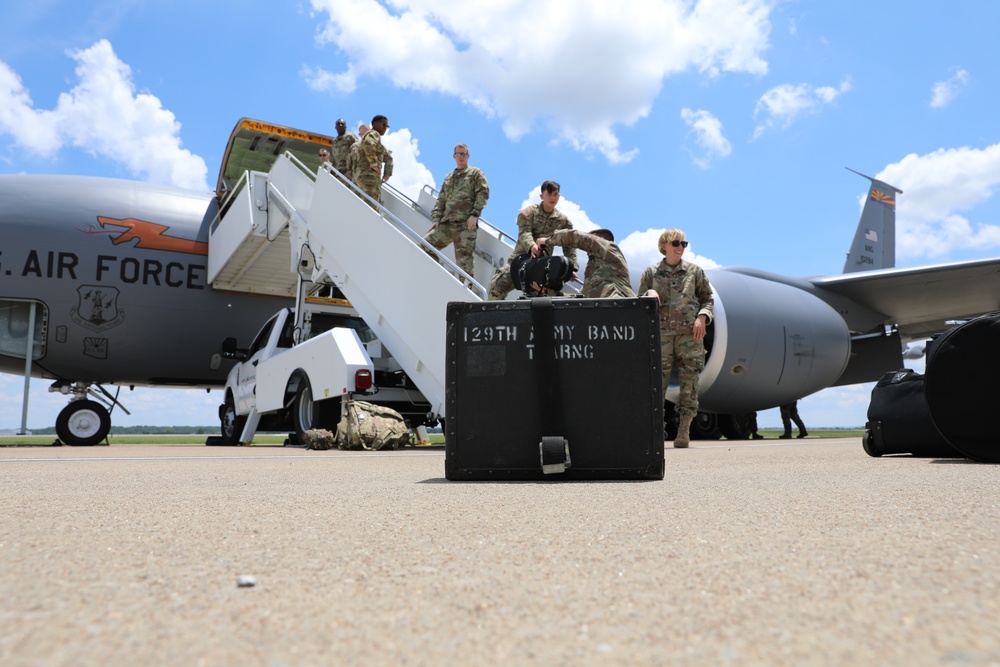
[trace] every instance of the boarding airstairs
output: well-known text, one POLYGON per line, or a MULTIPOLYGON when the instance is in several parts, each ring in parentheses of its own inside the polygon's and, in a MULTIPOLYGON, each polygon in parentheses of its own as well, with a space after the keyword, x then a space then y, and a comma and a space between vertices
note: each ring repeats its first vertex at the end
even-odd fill
POLYGON ((269 173, 246 172, 225 203, 210 235, 208 280, 214 289, 303 298, 310 284, 334 283, 429 402, 433 414, 445 415, 446 303, 486 300, 488 280, 513 250, 513 239, 481 220, 473 278, 454 265, 452 247, 440 253, 424 243, 422 237, 430 225, 430 212, 437 194, 426 186, 415 203, 388 185, 383 186, 383 204, 373 209, 367 196, 335 172, 323 168, 314 173, 289 152, 277 159, 269 173))

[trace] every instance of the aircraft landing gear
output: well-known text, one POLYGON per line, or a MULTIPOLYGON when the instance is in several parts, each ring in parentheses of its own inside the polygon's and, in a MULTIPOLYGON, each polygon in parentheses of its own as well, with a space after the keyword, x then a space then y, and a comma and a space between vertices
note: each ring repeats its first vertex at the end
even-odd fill
POLYGON ((719 427, 719 416, 712 413, 699 412, 692 422, 690 433, 692 440, 717 440, 721 438, 722 434, 719 427))
POLYGON ((74 400, 59 413, 56 422, 56 432, 59 439, 64 443, 71 446, 92 446, 104 441, 110 431, 111 421, 109 412, 97 402, 88 400, 74 400))
POLYGON ((749 413, 718 414, 718 426, 721 433, 727 440, 744 440, 749 439, 752 431, 749 413))
POLYGON ((117 405, 128 415, 128 411, 117 401, 117 396, 112 396, 101 386, 97 384, 97 390, 92 389, 90 384, 83 382, 58 381, 49 387, 49 391, 73 395, 69 403, 59 414, 56 421, 56 433, 60 441, 71 446, 93 446, 105 440, 110 432, 111 424, 110 410, 104 405, 112 406, 117 405), (90 395, 102 401, 89 400, 90 395))

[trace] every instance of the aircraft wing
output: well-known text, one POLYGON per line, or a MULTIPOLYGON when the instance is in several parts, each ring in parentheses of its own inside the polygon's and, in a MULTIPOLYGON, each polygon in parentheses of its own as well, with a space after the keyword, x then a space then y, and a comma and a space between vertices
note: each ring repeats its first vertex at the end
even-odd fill
POLYGON ((885 269, 808 279, 816 287, 847 298, 871 310, 887 315, 887 324, 897 324, 902 340, 928 337, 949 328, 945 321, 971 318, 989 312, 1000 310, 1000 257, 984 259, 918 267, 885 269))

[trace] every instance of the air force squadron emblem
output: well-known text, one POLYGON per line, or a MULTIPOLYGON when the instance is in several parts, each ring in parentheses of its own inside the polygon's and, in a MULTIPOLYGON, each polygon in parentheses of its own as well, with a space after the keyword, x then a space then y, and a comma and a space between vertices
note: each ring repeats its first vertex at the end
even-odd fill
POLYGON ((70 310, 70 315, 75 323, 97 332, 118 326, 125 320, 125 312, 119 309, 117 303, 119 292, 117 288, 105 286, 85 285, 78 288, 79 304, 70 310))

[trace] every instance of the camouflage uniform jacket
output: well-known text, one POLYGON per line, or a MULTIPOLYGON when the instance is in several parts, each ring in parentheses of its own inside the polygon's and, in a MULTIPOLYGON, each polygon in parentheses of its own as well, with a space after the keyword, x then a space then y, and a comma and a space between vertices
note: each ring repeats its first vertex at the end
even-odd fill
POLYGON ((589 298, 618 297, 635 297, 631 286, 627 263, 617 244, 587 233, 570 229, 556 231, 548 242, 553 245, 559 245, 565 248, 579 248, 588 253, 588 261, 585 273, 585 279, 581 294, 589 298))
POLYGON ((682 260, 676 267, 671 267, 665 259, 658 264, 648 267, 643 273, 640 281, 638 294, 643 296, 648 289, 654 289, 660 296, 660 308, 659 312, 661 335, 678 335, 691 333, 695 320, 699 314, 705 314, 707 318, 706 325, 712 321, 714 302, 709 282, 703 270, 695 264, 682 260))
MULTIPOLYGON (((573 229, 571 221, 562 213, 555 209, 550 213, 546 213, 540 203, 526 207, 520 211, 517 219, 518 237, 514 250, 510 257, 510 262, 520 254, 529 253, 537 238, 552 236, 558 230, 573 229)), ((578 267, 576 248, 568 247, 564 249, 564 255, 572 262, 575 272, 578 267)))
POLYGON ((356 176, 357 165, 359 161, 359 155, 360 141, 353 144, 350 148, 345 169, 344 174, 353 181, 357 181, 356 176))
POLYGON ((359 151, 358 162, 355 168, 355 180, 375 180, 375 174, 378 174, 378 180, 386 180, 392 173, 392 160, 391 155, 381 142, 381 137, 377 131, 371 130, 365 134, 359 143, 359 151), (385 172, 383 175, 383 165, 385 165, 385 172))
POLYGON ((358 142, 358 138, 353 134, 349 132, 334 138, 330 149, 331 157, 331 162, 336 169, 350 178, 351 174, 347 172, 348 158, 353 145, 358 142))
POLYGON ((458 223, 465 223, 470 216, 479 217, 489 198, 489 188, 484 173, 476 167, 468 166, 461 169, 456 168, 445 177, 432 213, 432 222, 437 223, 447 222, 458 223))
POLYGON ((384 149, 384 167, 383 180, 388 180, 392 176, 393 172, 394 163, 392 153, 389 149, 384 149))

